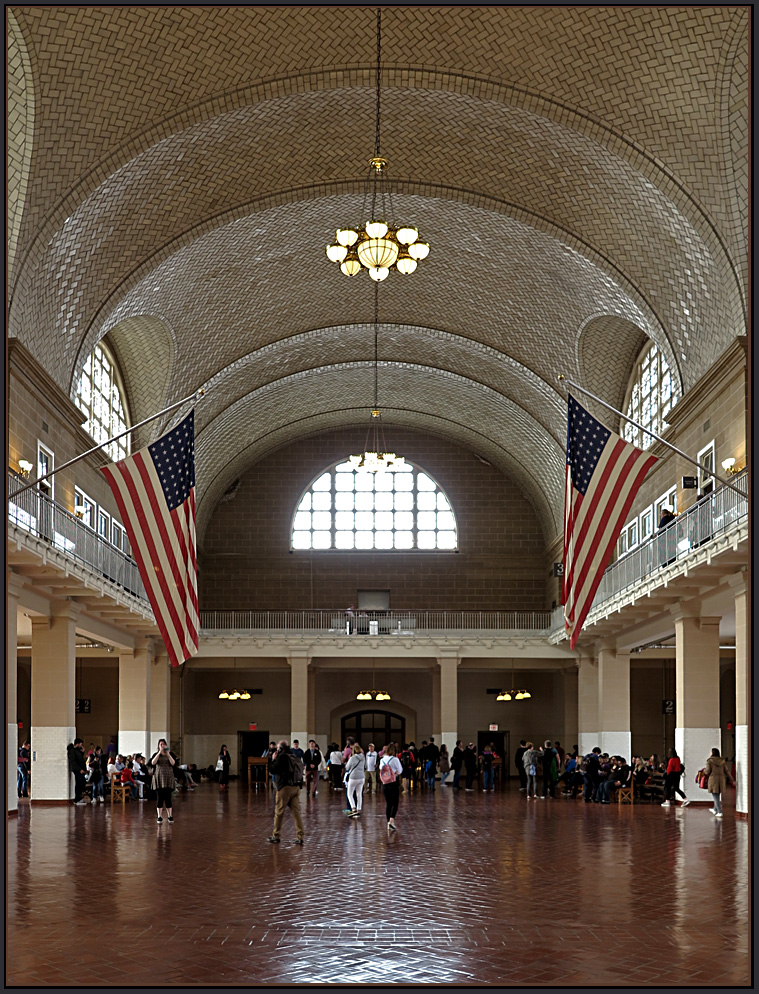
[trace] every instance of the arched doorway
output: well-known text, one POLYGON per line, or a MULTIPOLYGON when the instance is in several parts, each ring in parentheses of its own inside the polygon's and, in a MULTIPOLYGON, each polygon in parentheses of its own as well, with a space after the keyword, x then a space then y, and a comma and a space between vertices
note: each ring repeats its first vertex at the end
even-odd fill
POLYGON ((365 748, 372 741, 379 749, 390 741, 403 743, 405 739, 405 720, 402 716, 392 712, 382 710, 372 709, 373 710, 358 711, 345 715, 341 720, 341 744, 345 743, 347 737, 351 737, 365 748))

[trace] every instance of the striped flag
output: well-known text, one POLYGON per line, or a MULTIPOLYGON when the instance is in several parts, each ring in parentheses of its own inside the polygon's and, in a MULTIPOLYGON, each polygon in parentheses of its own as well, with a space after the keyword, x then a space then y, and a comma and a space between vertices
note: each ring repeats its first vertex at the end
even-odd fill
POLYGON ((619 437, 604 427, 570 395, 568 399, 568 419, 565 497, 563 596, 565 627, 573 649, 634 498, 649 469, 657 460, 619 437))
POLYGON ((176 428, 126 459, 102 468, 115 496, 144 585, 172 665, 176 667, 198 652, 199 617, 197 587, 194 449, 194 411, 176 428))

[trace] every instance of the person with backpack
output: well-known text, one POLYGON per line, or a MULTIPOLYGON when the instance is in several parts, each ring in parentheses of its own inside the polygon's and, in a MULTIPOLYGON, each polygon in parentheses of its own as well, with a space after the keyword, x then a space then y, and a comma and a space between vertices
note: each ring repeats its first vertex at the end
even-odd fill
MULTIPOLYGON (((407 786, 401 792, 409 792, 412 788, 414 772, 416 764, 416 755, 414 751, 408 743, 403 743, 399 761, 401 766, 401 778, 407 782, 407 786)), ((387 745, 385 748, 385 755, 387 755, 387 745)))
POLYGON ((522 739, 515 753, 515 765, 520 783, 520 791, 527 790, 527 775, 523 758, 527 748, 526 740, 522 739))
POLYGON ((555 785, 558 778, 558 754, 550 740, 546 740, 543 748, 541 752, 542 770, 542 788, 541 799, 545 799, 546 797, 555 798, 555 785))
POLYGON ((365 778, 366 764, 364 753, 359 743, 354 743, 351 754, 344 768, 344 783, 346 784, 349 809, 345 812, 348 817, 359 817, 361 813, 363 792, 365 778))
POLYGON ((296 845, 303 845, 305 834, 300 808, 300 792, 303 782, 303 765, 301 760, 293 755, 286 740, 281 740, 270 763, 270 773, 275 776, 276 793, 274 819, 272 835, 266 838, 269 843, 279 843, 281 827, 285 809, 289 809, 296 827, 296 845))
POLYGON ((403 768, 395 753, 395 747, 394 743, 388 743, 383 750, 383 755, 380 761, 379 774, 386 803, 386 809, 387 827, 389 831, 396 831, 395 817, 398 810, 400 791, 399 778, 403 772, 403 768))
POLYGON ((494 778, 493 753, 490 746, 486 746, 480 758, 480 762, 483 778, 483 792, 494 791, 494 778))

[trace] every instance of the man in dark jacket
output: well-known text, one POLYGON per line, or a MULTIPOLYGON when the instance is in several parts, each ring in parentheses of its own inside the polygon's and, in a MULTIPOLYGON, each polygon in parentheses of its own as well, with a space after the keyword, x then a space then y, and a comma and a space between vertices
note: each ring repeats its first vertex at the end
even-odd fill
POLYGON ((473 784, 477 769, 477 755, 474 743, 470 742, 464 751, 463 755, 463 759, 466 775, 466 786, 465 790, 469 792, 473 791, 473 784))
POLYGON ((307 796, 316 796, 318 792, 319 768, 322 761, 322 755, 316 744, 315 740, 309 740, 309 748, 305 752, 303 760, 304 764, 307 796))
POLYGON ((600 747, 596 746, 589 754, 584 757, 581 766, 581 771, 583 775, 585 784, 584 789, 584 799, 587 804, 593 801, 598 789, 600 781, 600 762, 599 757, 601 753, 600 747))
POLYGON ((440 759, 440 751, 435 742, 434 737, 431 736, 430 741, 427 747, 426 758, 424 764, 424 770, 428 785, 434 792, 435 788, 435 778, 440 759))
POLYGON ((83 792, 86 781, 86 777, 87 767, 84 752, 84 746, 82 738, 75 738, 73 743, 70 743, 67 748, 69 770, 74 776, 75 795, 74 800, 75 804, 83 802, 83 792))
POLYGON ((542 766, 542 791, 541 798, 544 799, 548 796, 554 799, 555 795, 555 784, 558 777, 558 754, 556 750, 552 745, 551 740, 546 740, 541 754, 542 766))
POLYGON ((300 788, 302 784, 302 775, 303 765, 297 757, 293 756, 287 741, 281 740, 270 763, 270 772, 276 786, 276 793, 273 831, 267 840, 271 843, 280 843, 280 831, 285 809, 289 808, 296 826, 296 844, 302 845, 304 841, 304 828, 300 808, 300 788))
POLYGON ((457 740, 451 759, 451 768, 454 773, 452 788, 461 789, 459 781, 460 779, 464 755, 462 747, 462 740, 457 740))

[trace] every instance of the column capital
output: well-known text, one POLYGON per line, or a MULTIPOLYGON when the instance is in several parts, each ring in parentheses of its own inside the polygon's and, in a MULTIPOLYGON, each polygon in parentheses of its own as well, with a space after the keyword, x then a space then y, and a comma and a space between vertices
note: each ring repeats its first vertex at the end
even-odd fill
POLYGON ((286 658, 289 665, 292 667, 294 663, 303 662, 308 665, 311 660, 310 649, 297 647, 288 649, 286 658))
POLYGON ((76 622, 81 614, 82 606, 76 600, 65 598, 60 600, 55 600, 50 602, 50 612, 51 618, 66 618, 76 622))
POLYGON ((448 651, 444 650, 437 653, 436 660, 439 666, 442 667, 444 663, 451 662, 458 666, 461 662, 461 658, 458 653, 458 650, 454 651, 448 651))
POLYGON ((723 578, 722 582, 731 588, 732 592, 736 597, 747 593, 747 574, 745 568, 739 571, 723 578))
POLYGON ((15 572, 11 569, 6 569, 6 581, 7 595, 10 597, 19 598, 22 590, 27 581, 27 578, 15 572))

